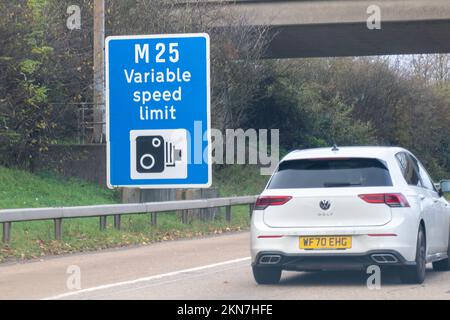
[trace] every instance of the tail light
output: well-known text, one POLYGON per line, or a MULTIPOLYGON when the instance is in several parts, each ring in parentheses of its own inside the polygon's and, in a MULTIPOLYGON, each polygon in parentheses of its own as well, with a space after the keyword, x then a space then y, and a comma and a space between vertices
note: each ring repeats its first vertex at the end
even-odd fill
POLYGON ((257 210, 263 210, 270 206, 278 206, 283 205, 293 198, 290 196, 262 196, 257 199, 254 209, 257 210))
POLYGON ((397 193, 399 194, 369 194, 359 195, 360 198, 368 203, 377 204, 383 203, 389 206, 390 207, 410 207, 410 206, 406 198, 403 194, 397 193))

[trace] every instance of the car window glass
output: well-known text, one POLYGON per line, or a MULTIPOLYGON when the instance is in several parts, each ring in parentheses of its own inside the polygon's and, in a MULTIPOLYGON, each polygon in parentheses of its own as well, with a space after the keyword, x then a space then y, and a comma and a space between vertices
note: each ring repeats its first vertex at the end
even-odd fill
POLYGON ((412 169, 411 170, 411 185, 417 186, 419 187, 423 187, 423 183, 419 172, 419 165, 418 160, 409 154, 407 156, 409 165, 412 169))
POLYGON ((419 172, 423 185, 424 188, 434 191, 436 191, 436 190, 432 181, 424 167, 420 164, 422 163, 418 163, 419 167, 419 172))
POLYGON ((313 159, 291 160, 285 161, 280 164, 278 170, 271 179, 268 188, 273 189, 300 188, 338 188, 359 187, 392 186, 392 183, 389 172, 385 164, 381 161, 377 159, 367 158, 343 158, 341 159, 313 159))
POLYGON ((397 160, 402 173, 404 177, 406 182, 410 185, 417 186, 421 186, 421 181, 420 179, 418 166, 411 157, 407 154, 403 152, 402 152, 396 155, 397 160))

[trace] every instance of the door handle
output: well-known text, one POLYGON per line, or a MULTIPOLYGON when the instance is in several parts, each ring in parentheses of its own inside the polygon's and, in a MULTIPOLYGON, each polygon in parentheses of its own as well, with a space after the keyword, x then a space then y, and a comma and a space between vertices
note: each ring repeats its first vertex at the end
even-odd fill
POLYGON ((420 200, 423 200, 421 201, 425 200, 425 196, 423 195, 419 195, 420 200))

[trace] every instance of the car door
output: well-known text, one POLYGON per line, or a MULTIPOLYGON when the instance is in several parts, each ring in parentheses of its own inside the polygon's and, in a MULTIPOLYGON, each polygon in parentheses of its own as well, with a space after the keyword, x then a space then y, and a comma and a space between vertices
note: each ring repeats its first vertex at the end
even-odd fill
POLYGON ((435 233, 432 235, 436 237, 437 247, 437 252, 447 252, 447 249, 449 237, 449 225, 448 204, 446 200, 440 196, 435 186, 426 170, 419 161, 419 173, 422 181, 423 187, 427 189, 430 193, 434 202, 433 212, 436 226, 435 233))
POLYGON ((404 152, 400 152, 396 156, 403 175, 406 181, 412 190, 414 190, 417 195, 417 199, 423 219, 425 223, 427 239, 427 254, 432 254, 437 253, 438 244, 436 241, 436 237, 433 235, 436 231, 436 213, 435 215, 436 205, 433 196, 427 189, 423 187, 419 172, 419 168, 417 159, 408 153, 404 152))
POLYGON ((445 227, 444 234, 444 238, 446 237, 447 240, 443 240, 445 245, 444 249, 448 254, 448 246, 450 246, 450 241, 449 243, 450 237, 450 205, 448 201, 446 200, 444 196, 440 197, 440 202, 442 206, 442 212, 443 210, 442 218, 442 222, 444 229, 445 227))
POLYGON ((440 246, 441 250, 441 252, 446 253, 448 252, 448 248, 450 236, 450 206, 447 200, 443 197, 439 198, 439 203, 441 207, 441 210, 439 216, 439 223, 440 229, 442 233, 442 237, 441 238, 442 242, 440 246))
POLYGON ((443 211, 439 201, 439 196, 426 171, 417 159, 413 155, 409 154, 411 160, 415 170, 416 170, 420 180, 420 184, 418 187, 421 191, 420 199, 423 204, 423 214, 426 225, 426 239, 429 246, 429 254, 434 254, 442 252, 442 236, 443 238, 442 229, 439 223, 440 213, 443 211))

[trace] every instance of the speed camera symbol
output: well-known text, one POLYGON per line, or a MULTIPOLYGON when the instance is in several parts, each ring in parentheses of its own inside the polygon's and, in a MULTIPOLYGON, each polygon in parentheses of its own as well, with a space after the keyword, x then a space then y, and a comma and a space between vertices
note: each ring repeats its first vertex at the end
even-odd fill
POLYGON ((185 130, 144 130, 131 132, 131 175, 133 179, 141 179, 162 177, 175 178, 179 177, 184 178, 187 174, 186 154, 187 152, 187 135, 185 130))
POLYGON ((136 138, 136 164, 137 172, 142 173, 150 173, 163 172, 165 168, 165 160, 164 156, 165 152, 164 147, 164 141, 163 137, 159 136, 141 136, 136 138))

